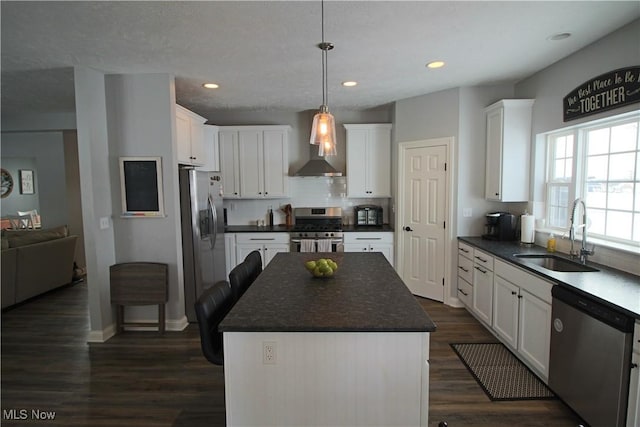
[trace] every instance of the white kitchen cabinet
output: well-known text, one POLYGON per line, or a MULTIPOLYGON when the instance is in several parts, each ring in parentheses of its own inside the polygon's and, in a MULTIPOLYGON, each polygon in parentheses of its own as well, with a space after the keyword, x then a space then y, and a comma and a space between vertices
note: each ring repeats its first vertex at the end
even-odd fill
POLYGON ((631 363, 629 392, 628 403, 627 418, 626 427, 635 427, 640 425, 640 322, 636 320, 633 341, 633 347, 631 363))
POLYGON ((225 255, 226 277, 228 278, 230 271, 238 264, 236 261, 236 233, 225 233, 224 237, 225 243, 225 255))
POLYGON ((205 162, 199 170, 216 172, 220 171, 219 139, 218 138, 218 126, 205 124, 203 127, 203 142, 205 157, 205 162))
POLYGON ((531 125, 532 109, 534 100, 528 99, 510 99, 497 102, 485 108, 486 122, 486 156, 485 199, 506 202, 520 202, 529 200, 529 184, 531 125))
POLYGON ((219 140, 222 163, 223 184, 225 189, 225 198, 241 198, 252 199, 288 197, 288 140, 289 126, 240 126, 234 127, 222 126, 219 130, 219 140))
POLYGON ((493 329, 500 337, 504 343, 508 345, 511 349, 516 350, 517 348, 518 319, 519 315, 518 306, 519 293, 520 289, 508 281, 499 276, 494 275, 493 318, 493 329))
POLYGON ((345 124, 346 132, 347 173, 347 191, 348 197, 391 197, 391 165, 390 161, 391 155, 391 124, 345 124))
POLYGON ((344 232, 344 252, 381 252, 393 267, 394 265, 393 236, 393 232, 344 232))
POLYGON ((473 284, 473 304, 472 311, 476 316, 480 320, 491 328, 492 322, 493 298, 493 283, 494 279, 493 272, 493 257, 477 249, 474 249, 473 284))
POLYGON ((179 105, 176 105, 176 123, 177 153, 178 163, 197 166, 203 166, 206 162, 206 154, 204 144, 204 123, 208 120, 200 116, 179 105))
POLYGON ((550 344, 551 318, 551 289, 553 284, 521 269, 496 259, 494 265, 494 290, 493 329, 497 336, 508 346, 535 372, 546 382, 548 376, 548 371, 550 344))
POLYGON ((459 241, 458 246, 458 297, 467 308, 471 308, 473 303, 473 288, 472 284, 473 280, 473 248, 459 241))
POLYGON ((277 253, 282 252, 290 252, 289 233, 279 233, 261 232, 259 233, 236 233, 236 260, 238 263, 243 261, 249 253, 255 250, 259 251, 261 255, 264 269, 277 253))

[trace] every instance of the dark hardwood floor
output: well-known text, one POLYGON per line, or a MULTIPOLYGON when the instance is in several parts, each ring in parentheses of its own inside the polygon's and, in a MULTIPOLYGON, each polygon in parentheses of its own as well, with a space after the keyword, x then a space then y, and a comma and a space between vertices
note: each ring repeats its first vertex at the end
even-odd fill
MULTIPOLYGON (((82 283, 55 291, 2 314, 1 383, 2 425, 117 426, 170 426, 174 427, 225 426, 223 368, 209 364, 201 353, 197 325, 191 324, 184 332, 167 332, 162 336, 154 332, 126 332, 100 344, 86 344, 89 332, 87 284, 82 283), (36 421, 31 410, 55 412, 55 420, 36 421)), ((431 426, 437 426, 440 421, 447 421, 450 427, 473 426, 577 426, 580 420, 558 400, 491 402, 486 396, 450 348, 450 342, 488 342, 496 339, 463 309, 454 309, 435 302, 418 298, 420 303, 436 322, 438 329, 431 337, 430 402, 429 417, 431 426)))

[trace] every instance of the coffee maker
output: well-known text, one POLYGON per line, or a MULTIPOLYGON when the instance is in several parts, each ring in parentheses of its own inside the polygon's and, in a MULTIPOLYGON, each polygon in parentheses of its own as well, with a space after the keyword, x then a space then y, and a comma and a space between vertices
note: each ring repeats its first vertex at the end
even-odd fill
POLYGON ((507 241, 516 240, 517 224, 517 220, 516 216, 507 212, 493 212, 486 214, 485 234, 481 237, 488 240, 507 241))

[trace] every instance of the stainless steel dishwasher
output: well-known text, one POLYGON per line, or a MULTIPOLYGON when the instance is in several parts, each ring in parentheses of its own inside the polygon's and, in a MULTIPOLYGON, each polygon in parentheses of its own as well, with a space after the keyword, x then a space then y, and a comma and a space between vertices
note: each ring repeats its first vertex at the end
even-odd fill
POLYGON ((597 302, 557 285, 552 288, 552 322, 549 379, 549 386, 557 395, 592 427, 609 427, 625 425, 631 363, 633 319, 597 302))

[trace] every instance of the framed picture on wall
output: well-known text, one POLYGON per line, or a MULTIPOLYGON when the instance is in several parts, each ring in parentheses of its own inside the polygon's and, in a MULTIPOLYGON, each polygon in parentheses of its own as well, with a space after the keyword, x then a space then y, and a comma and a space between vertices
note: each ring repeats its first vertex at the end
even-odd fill
POLYGON ((34 174, 33 170, 19 170, 20 178, 20 194, 35 194, 34 179, 34 174))
POLYGON ((160 157, 119 157, 120 169, 122 206, 122 217, 127 218, 135 218, 164 217, 162 175, 162 166, 160 157))
POLYGON ((1 197, 4 198, 9 196, 12 191, 14 186, 14 182, 13 178, 8 170, 1 168, 1 197))

